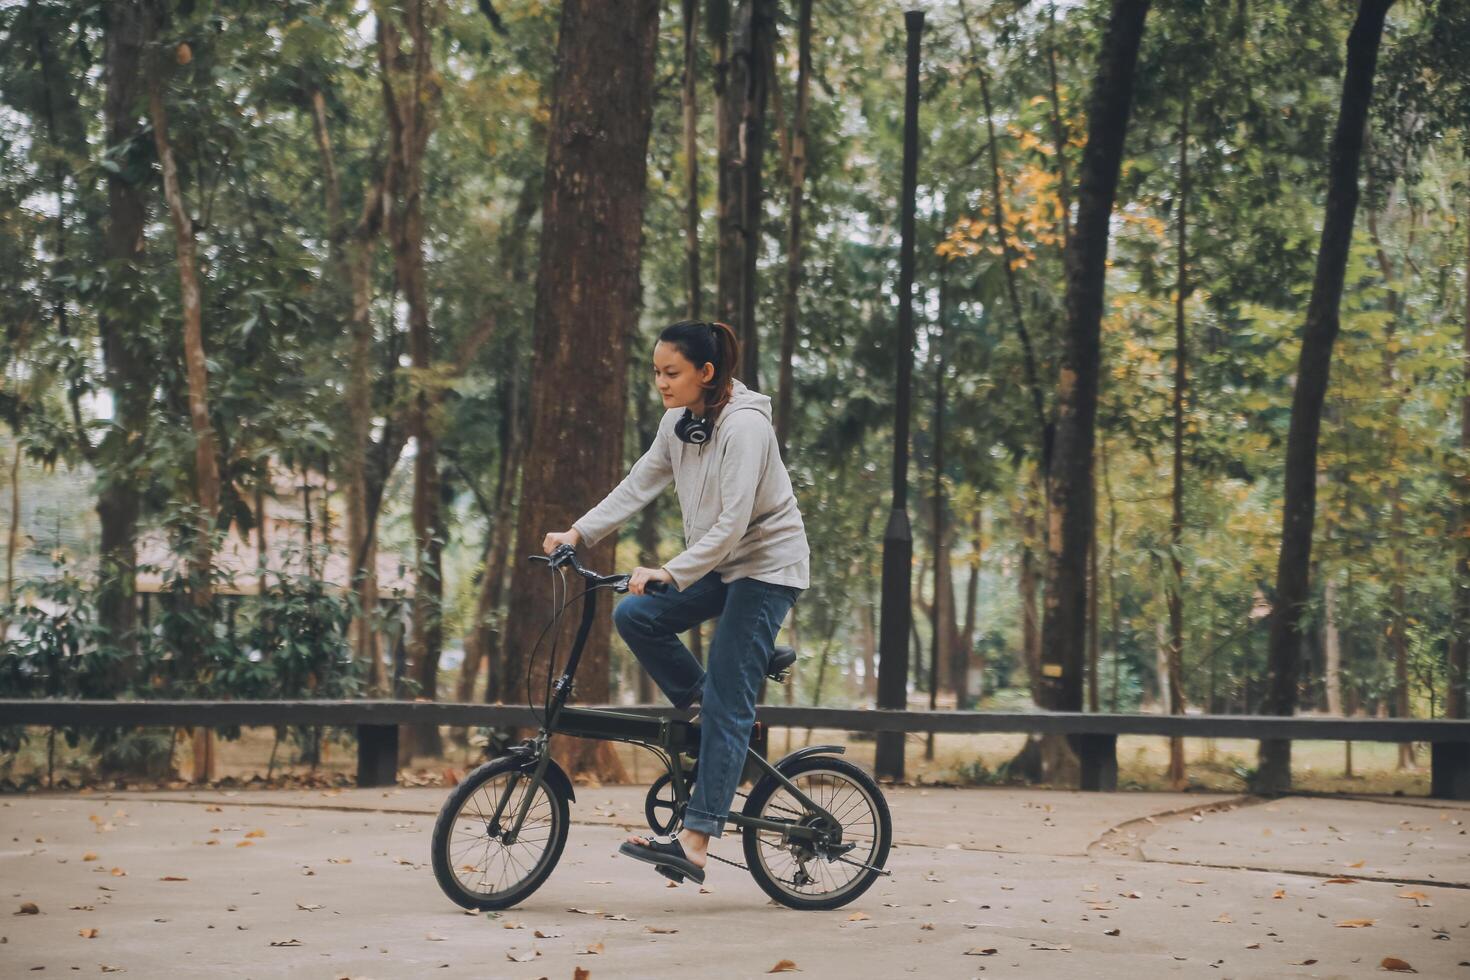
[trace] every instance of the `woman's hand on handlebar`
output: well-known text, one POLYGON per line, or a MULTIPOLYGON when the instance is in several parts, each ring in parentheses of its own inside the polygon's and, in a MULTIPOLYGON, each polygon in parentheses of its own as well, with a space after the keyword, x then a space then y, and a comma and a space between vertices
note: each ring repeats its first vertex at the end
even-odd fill
POLYGON ((647 584, 651 582, 661 582, 672 588, 675 584, 672 575, 666 570, 662 568, 654 569, 639 566, 630 573, 628 591, 633 594, 640 595, 645 595, 647 584))
POLYGON ((580 533, 574 529, 561 532, 548 532, 544 537, 542 546, 545 554, 550 555, 558 547, 564 544, 574 548, 579 546, 581 542, 580 533))

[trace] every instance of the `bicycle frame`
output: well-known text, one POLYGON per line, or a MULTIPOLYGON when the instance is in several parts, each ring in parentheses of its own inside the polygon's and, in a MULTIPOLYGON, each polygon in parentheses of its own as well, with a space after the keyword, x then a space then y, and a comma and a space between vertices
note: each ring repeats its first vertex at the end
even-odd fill
MULTIPOLYGON (((665 759, 674 795, 674 814, 681 814, 689 801, 680 754, 697 751, 700 743, 700 726, 679 719, 648 717, 609 710, 567 707, 575 675, 596 615, 598 597, 604 588, 626 591, 628 575, 602 576, 582 568, 570 546, 561 546, 548 558, 531 556, 555 569, 568 564, 591 584, 585 593, 581 620, 567 664, 553 686, 539 736, 511 751, 536 759, 530 787, 504 840, 513 843, 530 809, 537 788, 543 783, 551 754, 545 750, 551 734, 633 743, 656 751, 665 759)), ((810 824, 750 817, 731 811, 726 820, 737 827, 780 832, 784 843, 797 843, 810 848, 841 845, 841 824, 832 814, 814 802, 756 750, 747 747, 747 759, 779 783, 808 810, 822 819, 810 824)), ((518 773, 513 775, 489 825, 496 826, 515 787, 518 773)))

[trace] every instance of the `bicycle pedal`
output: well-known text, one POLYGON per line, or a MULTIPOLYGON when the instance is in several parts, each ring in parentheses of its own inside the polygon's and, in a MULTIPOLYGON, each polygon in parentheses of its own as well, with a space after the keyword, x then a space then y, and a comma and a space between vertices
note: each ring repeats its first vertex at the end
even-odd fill
POLYGON ((676 884, 683 884, 687 879, 685 875, 673 867, 666 865, 655 865, 656 871, 671 880, 676 884))

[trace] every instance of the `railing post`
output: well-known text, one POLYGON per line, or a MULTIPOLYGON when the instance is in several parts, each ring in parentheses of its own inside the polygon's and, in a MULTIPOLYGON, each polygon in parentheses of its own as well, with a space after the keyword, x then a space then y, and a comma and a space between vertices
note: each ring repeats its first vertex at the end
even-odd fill
POLYGON ((1080 765, 1080 789, 1086 791, 1114 792, 1117 788, 1116 734, 1083 734, 1075 737, 1080 765))
POLYGON ((357 728, 358 752, 357 786, 361 787, 396 786, 399 734, 399 727, 395 725, 377 725, 359 724, 357 728))
POLYGON ((1434 798, 1462 801, 1470 800, 1470 742, 1431 742, 1431 783, 1430 796, 1434 798))

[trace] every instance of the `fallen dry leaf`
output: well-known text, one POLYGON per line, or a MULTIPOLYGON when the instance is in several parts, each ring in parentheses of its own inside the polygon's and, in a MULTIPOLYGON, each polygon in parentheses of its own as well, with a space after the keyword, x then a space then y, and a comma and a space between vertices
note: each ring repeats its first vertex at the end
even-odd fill
POLYGON ((1115 937, 1120 935, 1120 929, 1116 928, 1112 928, 1114 929, 1105 930, 1104 935, 1109 936, 1115 937))
POLYGON ((254 845, 254 841, 250 840, 244 840, 237 842, 235 846, 238 848, 249 847, 254 845))
POLYGON ((1072 947, 1068 944, 1058 944, 1034 941, 1029 944, 1029 948, 1037 950, 1060 951, 1070 951, 1072 947))
POLYGON ((529 962, 540 956, 540 951, 534 948, 520 953, 513 950, 507 951, 507 958, 514 962, 522 963, 529 962))
POLYGON ((1361 868, 1366 864, 1365 860, 1360 860, 1355 862, 1345 864, 1344 866, 1350 868, 1361 868))
POLYGON ((33 902, 22 902, 18 911, 12 914, 17 915, 35 915, 39 914, 39 908, 37 904, 33 902))
POLYGON ((574 972, 572 980, 590 980, 591 975, 590 971, 580 967, 574 968, 574 972))
POLYGON ((1380 969, 1391 972, 1418 973, 1409 963, 1401 959, 1390 956, 1383 959, 1380 964, 1380 969))
POLYGON ((1185 878, 1178 879, 1181 883, 1194 884, 1204 884, 1206 883, 1203 879, 1185 878))
POLYGON ((84 854, 81 859, 84 862, 98 861, 98 857, 97 853, 88 851, 84 854))
POLYGON ((425 940, 433 942, 440 942, 447 941, 447 937, 434 933, 426 933, 425 940))
POLYGON ((587 915, 598 916, 603 914, 601 910, 593 909, 584 909, 575 907, 567 908, 568 912, 587 915))
POLYGON ((293 938, 283 940, 273 941, 268 944, 272 947, 298 947, 303 945, 302 941, 298 939, 293 938))
POLYGON ((560 932, 550 931, 551 932, 536 929, 533 934, 536 938, 547 939, 561 938, 564 934, 560 932))
POLYGON ((1315 958, 1310 958, 1300 961, 1293 961, 1288 965, 1295 965, 1308 966, 1316 964, 1319 961, 1315 958))
POLYGON ((603 953, 605 948, 603 942, 590 943, 587 947, 578 951, 579 955, 599 955, 603 953))
POLYGON ((987 956, 996 955, 998 951, 996 948, 984 948, 976 947, 965 951, 964 955, 987 956))
POLYGON ((334 864, 350 864, 352 859, 343 857, 341 858, 329 858, 327 863, 334 864))
POLYGON ((1279 900, 1287 898, 1285 889, 1276 889, 1272 895, 1272 899, 1279 900))
POLYGON ((502 928, 512 930, 523 929, 525 928, 522 923, 514 921, 509 921, 502 923, 502 928))
POLYGON ((161 881, 170 882, 175 882, 188 881, 188 877, 170 875, 160 878, 161 881))
POLYGON ((222 807, 215 805, 211 805, 206 808, 206 812, 222 812, 222 807))
POLYGON ((1229 913, 1224 913, 1222 912, 1214 921, 1218 923, 1232 923, 1233 921, 1229 913))
POLYGON ((1337 922, 1335 927, 1342 928, 1362 928, 1374 926, 1375 919, 1359 918, 1357 919, 1349 919, 1337 922))
POLYGON ((262 829, 257 828, 250 831, 245 834, 245 838, 263 838, 266 836, 266 832, 262 829))
POLYGON ((644 931, 653 934, 675 934, 680 930, 673 928, 669 928, 647 925, 644 931))
POLYGON ((83 938, 92 939, 97 937, 99 933, 98 928, 85 928, 79 930, 79 935, 83 938))
POLYGON ((870 917, 866 912, 857 911, 848 916, 848 921, 862 921, 870 919, 870 917))
POLYGON ((775 964, 767 973, 794 972, 799 972, 799 969, 793 961, 786 959, 782 959, 775 964))
POLYGON ((1358 884, 1357 879, 1349 877, 1333 877, 1324 880, 1323 884, 1358 884))

